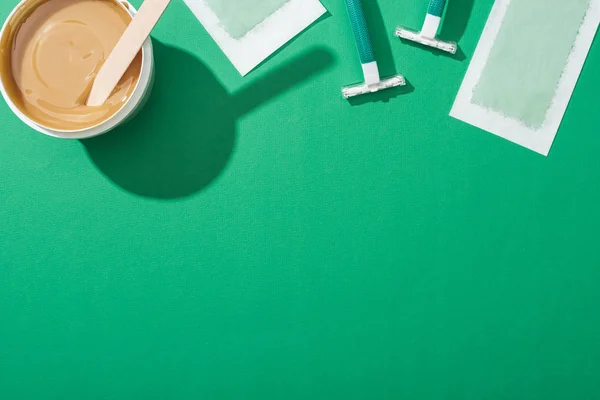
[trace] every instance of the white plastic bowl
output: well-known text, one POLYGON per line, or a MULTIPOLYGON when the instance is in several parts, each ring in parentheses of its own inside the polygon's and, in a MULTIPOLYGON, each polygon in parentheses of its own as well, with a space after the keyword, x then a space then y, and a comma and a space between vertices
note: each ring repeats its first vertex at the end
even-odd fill
MULTIPOLYGON (((142 48, 142 65, 139 79, 137 85, 130 97, 125 103, 120 110, 106 120, 94 126, 77 130, 58 130, 45 127, 35 122, 22 112, 19 109, 8 95, 2 79, 0 79, 0 90, 4 99, 14 113, 26 124, 35 130, 46 135, 64 139, 83 139, 101 135, 114 129, 118 126, 134 117, 142 109, 151 93, 154 79, 154 66, 153 49, 151 40, 149 37, 145 42, 142 48)), ((7 27, 10 23, 17 23, 20 21, 13 21, 18 10, 35 0, 22 0, 13 10, 6 20, 0 32, 0 41, 6 33, 7 27)), ((126 0, 114 1, 125 9, 132 16, 136 14, 136 9, 126 0)))

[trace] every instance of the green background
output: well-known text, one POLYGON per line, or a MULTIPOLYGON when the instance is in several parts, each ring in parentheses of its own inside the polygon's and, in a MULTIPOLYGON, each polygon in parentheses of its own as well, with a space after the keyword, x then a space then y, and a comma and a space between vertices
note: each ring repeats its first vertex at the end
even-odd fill
MULTIPOLYGON (((246 78, 241 78, 181 0, 175 0, 155 31, 157 79, 153 97, 138 118, 114 133, 87 142, 53 140, 26 128, 2 102, 0 112, 0 399, 596 399, 600 397, 600 251, 598 245, 600 214, 600 119, 597 96, 600 80, 600 46, 594 45, 549 158, 545 158, 447 116, 494 1, 452 0, 443 37, 460 41, 461 54, 453 58, 402 43, 391 35, 397 23, 417 28, 424 18, 427 2, 415 0, 364 1, 384 74, 404 73, 412 87, 348 103, 341 99, 340 88, 362 79, 343 1, 323 0, 330 13, 246 78)), ((0 15, 4 19, 15 2, 2 1, 0 15)))

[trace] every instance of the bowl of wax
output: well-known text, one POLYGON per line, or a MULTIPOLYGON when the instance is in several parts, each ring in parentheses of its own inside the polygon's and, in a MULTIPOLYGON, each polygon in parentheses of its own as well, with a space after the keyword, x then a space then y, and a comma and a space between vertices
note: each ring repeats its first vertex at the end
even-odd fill
POLYGON ((131 21, 136 10, 130 3, 124 0, 23 0, 14 9, 6 20, 0 32, 0 90, 4 99, 14 113, 28 126, 39 132, 50 136, 67 139, 82 139, 97 136, 110 131, 135 116, 150 95, 153 82, 154 66, 152 43, 149 37, 106 102, 100 106, 92 107, 86 105, 86 101, 98 71, 131 21))

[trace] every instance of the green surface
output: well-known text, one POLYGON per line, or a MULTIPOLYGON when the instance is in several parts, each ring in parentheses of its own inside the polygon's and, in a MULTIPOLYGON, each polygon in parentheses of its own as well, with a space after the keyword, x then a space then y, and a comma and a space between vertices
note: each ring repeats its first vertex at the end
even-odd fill
POLYGON ((541 127, 551 106, 560 80, 566 67, 580 28, 590 7, 590 0, 573 0, 566 2, 562 0, 513 0, 508 7, 503 22, 480 79, 473 92, 473 102, 520 121, 526 125, 536 129, 541 127), (523 38, 535 38, 535 46, 531 46, 531 41, 523 38))
POLYGON ((230 0, 206 0, 206 2, 218 17, 226 31, 234 38, 241 38, 259 24, 288 2, 290 0, 254 0, 250 1, 230 0))
MULTIPOLYGON (((549 159, 447 117, 493 1, 449 1, 442 37, 459 41, 465 61, 404 44, 391 36, 396 25, 420 26, 428 2, 399 1, 364 2, 383 76, 403 72, 415 89, 386 101, 349 104, 340 98, 340 87, 361 80, 361 71, 343 1, 323 0, 331 13, 248 77, 242 80, 181 1, 175 0, 157 29, 157 78, 155 95, 137 120, 111 135, 85 143, 59 141, 30 131, 0 103, 0 398, 7 399, 592 399, 600 398, 600 253, 597 245, 600 225, 600 118, 597 95, 600 84, 600 45, 594 45, 549 159)), ((1 2, 0 16, 8 14, 11 5, 1 2)), ((384 91, 370 99, 384 99, 394 91, 384 91)))

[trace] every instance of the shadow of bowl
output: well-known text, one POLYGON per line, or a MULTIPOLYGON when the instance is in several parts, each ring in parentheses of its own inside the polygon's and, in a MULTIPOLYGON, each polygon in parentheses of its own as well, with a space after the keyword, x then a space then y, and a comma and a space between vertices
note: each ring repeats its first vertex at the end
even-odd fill
POLYGON ((92 161, 105 176, 127 191, 140 196, 162 199, 171 199, 189 196, 206 187, 217 178, 227 164, 234 148, 236 116, 230 106, 230 96, 211 71, 195 57, 181 50, 155 41, 156 79, 151 97, 145 107, 136 118, 106 135, 82 141, 92 161))
POLYGON ((155 42, 156 78, 153 92, 146 106, 134 120, 105 135, 82 142, 92 161, 105 176, 126 191, 140 196, 161 199, 175 199, 189 196, 209 186, 224 170, 233 152, 238 118, 252 111, 302 82, 332 66, 336 60, 327 49, 316 48, 288 61, 278 68, 251 82, 237 93, 230 95, 208 67, 193 56, 179 49, 155 42))

